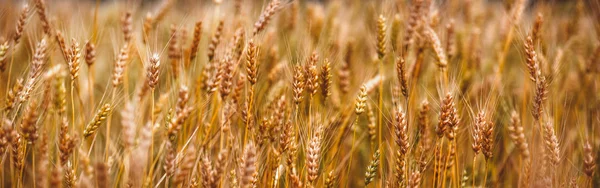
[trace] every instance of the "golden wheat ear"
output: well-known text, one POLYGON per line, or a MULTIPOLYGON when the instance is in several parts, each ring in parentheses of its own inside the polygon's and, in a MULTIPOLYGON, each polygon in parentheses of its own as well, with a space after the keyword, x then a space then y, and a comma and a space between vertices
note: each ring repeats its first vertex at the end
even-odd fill
POLYGON ((254 24, 253 34, 251 35, 255 36, 256 35, 263 30, 270 21, 272 16, 278 11, 280 10, 280 6, 281 2, 278 0, 272 0, 267 6, 260 16, 258 21, 254 24))
POLYGON ((592 178, 594 174, 594 172, 596 168, 596 159, 595 161, 596 156, 595 155, 592 147, 589 140, 586 140, 585 144, 584 142, 584 173, 590 178, 592 178))
POLYGON ((257 168, 257 156, 256 149, 255 145, 251 142, 245 145, 247 146, 244 149, 243 154, 241 160, 242 162, 239 167, 239 171, 241 172, 240 176, 241 182, 241 187, 245 188, 252 187, 253 184, 256 184, 257 168))
POLYGON ((97 130, 102 123, 103 122, 107 119, 106 118, 111 111, 111 104, 104 104, 98 111, 93 119, 85 128, 83 134, 84 137, 88 137, 91 136, 96 133, 97 130))
POLYGON ((190 53, 190 62, 194 60, 196 57, 198 52, 199 46, 201 40, 202 34, 202 21, 197 21, 194 27, 193 37, 191 45, 189 49, 190 53))
POLYGON ((35 5, 36 11, 41 22, 44 34, 50 36, 51 34, 51 26, 48 17, 47 18, 46 4, 45 0, 35 0, 35 5))
POLYGON ((380 151, 376 149, 375 153, 374 153, 370 163, 367 168, 367 170, 365 174, 365 186, 369 185, 375 178, 377 174, 377 171, 379 167, 380 159, 380 151))
POLYGON ((25 4, 22 9, 18 19, 16 27, 14 36, 13 38, 15 45, 18 44, 23 34, 23 31, 25 26, 27 22, 27 18, 29 15, 29 5, 27 4, 25 4))
POLYGON ((395 159, 395 176, 397 182, 401 182, 405 180, 405 176, 409 173, 406 171, 407 167, 406 162, 406 157, 408 154, 410 147, 407 125, 407 118, 405 112, 402 111, 402 109, 398 109, 395 113, 394 132, 395 142, 397 149, 395 153, 396 158, 395 159))

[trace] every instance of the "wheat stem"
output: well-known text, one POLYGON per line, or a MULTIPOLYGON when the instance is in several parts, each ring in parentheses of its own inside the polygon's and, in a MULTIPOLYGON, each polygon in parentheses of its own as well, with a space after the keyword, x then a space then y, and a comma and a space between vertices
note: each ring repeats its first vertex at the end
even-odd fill
POLYGON ((71 88, 70 95, 72 115, 71 119, 72 125, 72 130, 73 132, 77 131, 74 129, 76 128, 75 123, 76 125, 75 118, 75 109, 74 96, 75 84, 75 80, 71 80, 71 88))
POLYGON ((484 176, 484 180, 482 184, 483 187, 485 187, 487 183, 488 171, 487 172, 488 168, 488 165, 489 161, 487 158, 485 161, 484 176))
POLYGON ((155 117, 154 110, 155 112, 155 89, 153 88, 151 88, 151 110, 152 108, 151 115, 151 123, 150 127, 151 133, 150 144, 149 153, 150 163, 148 175, 149 181, 151 185, 153 181, 153 164, 152 164, 154 153, 154 135, 155 117))
POLYGON ((91 64, 88 68, 88 90, 90 109, 90 114, 93 114, 94 104, 95 106, 94 99, 94 94, 93 90, 94 76, 93 66, 91 64))
POLYGON ((477 162, 476 164, 477 160, 476 162, 477 155, 476 154, 473 158, 472 171, 472 187, 476 187, 475 186, 476 181, 475 176, 477 170, 476 167, 477 162))
MULTIPOLYGON (((350 177, 350 173, 352 169, 352 163, 354 155, 353 152, 351 152, 349 153, 350 157, 348 163, 348 168, 347 172, 346 177, 350 177)), ((350 151, 354 151, 353 150, 355 146, 356 138, 356 131, 351 129, 353 128, 351 127, 350 128, 350 129, 353 133, 352 141, 352 145, 350 151)), ((354 126, 359 122, 359 115, 356 115, 356 118, 354 122, 350 124, 352 125, 350 126, 354 126)), ((348 181, 347 183, 349 183, 348 181)))
MULTIPOLYGON (((383 144, 382 140, 383 132, 383 102, 383 87, 384 81, 382 80, 379 84, 379 89, 378 108, 378 112, 379 110, 378 117, 378 134, 379 132, 378 139, 378 146, 381 150, 381 152, 385 153, 383 144)), ((379 155, 380 159, 379 160, 381 164, 381 168, 379 168, 379 172, 382 176, 383 174, 383 168, 385 165, 384 155, 379 155)), ((383 59, 380 59, 379 68, 379 75, 384 75, 384 68, 383 59)), ((380 184, 381 185, 383 185, 383 179, 382 177, 380 184)))
MULTIPOLYGON (((112 113, 109 113, 107 119, 106 118, 107 124, 106 129, 105 148, 105 161, 108 161, 109 154, 110 138, 111 129, 112 121, 112 113)), ((112 91, 111 100, 113 104, 116 104, 115 100, 116 96, 116 86, 112 91)))

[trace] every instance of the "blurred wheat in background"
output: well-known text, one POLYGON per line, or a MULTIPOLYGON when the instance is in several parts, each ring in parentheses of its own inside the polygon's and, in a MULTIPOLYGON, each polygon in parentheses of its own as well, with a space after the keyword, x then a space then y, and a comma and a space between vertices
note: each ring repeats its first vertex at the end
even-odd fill
POLYGON ((355 0, 310 1, 298 0, 216 0, 212 1, 172 0, 150 1, 0 0, 0 152, 0 187, 359 187, 600 187, 597 165, 600 144, 600 79, 600 3, 594 0, 552 1, 507 0, 503 1, 467 0, 355 0))

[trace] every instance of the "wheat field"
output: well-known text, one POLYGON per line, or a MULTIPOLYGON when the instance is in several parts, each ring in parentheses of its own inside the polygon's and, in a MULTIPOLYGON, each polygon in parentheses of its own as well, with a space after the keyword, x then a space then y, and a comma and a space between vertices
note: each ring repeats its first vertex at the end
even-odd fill
POLYGON ((600 2, 593 0, 552 1, 504 0, 337 0, 324 1, 292 0, 0 0, 0 175, 0 187, 211 187, 391 187, 600 187, 596 165, 599 153, 600 99, 600 2))

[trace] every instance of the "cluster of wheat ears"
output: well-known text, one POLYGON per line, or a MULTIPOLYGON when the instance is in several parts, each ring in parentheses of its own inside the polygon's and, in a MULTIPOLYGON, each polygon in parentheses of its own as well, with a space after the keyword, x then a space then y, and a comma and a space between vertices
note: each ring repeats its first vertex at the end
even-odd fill
POLYGON ((6 0, 0 2, 0 140, 0 187, 342 187, 599 187, 600 183, 596 167, 600 142, 595 127, 600 125, 600 4, 596 1, 537 1, 517 0, 495 1, 384 0, 380 1, 354 0, 311 1, 291 0, 217 0, 211 1, 177 0, 147 1, 138 0, 118 1, 6 0))

